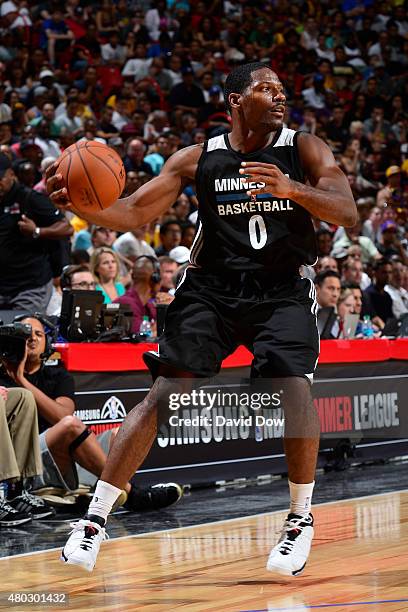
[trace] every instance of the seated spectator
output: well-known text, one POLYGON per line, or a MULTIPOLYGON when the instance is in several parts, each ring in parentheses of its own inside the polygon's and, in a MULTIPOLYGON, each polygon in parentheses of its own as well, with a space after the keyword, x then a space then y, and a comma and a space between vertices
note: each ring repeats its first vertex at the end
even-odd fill
MULTIPOLYGON (((7 364, 7 372, 1 372, 0 382, 8 387, 21 387, 33 394, 37 406, 40 450, 43 464, 42 476, 36 482, 38 487, 49 486, 62 488, 68 491, 77 489, 79 483, 77 463, 84 468, 89 476, 93 475, 95 483, 102 473, 111 440, 112 429, 107 436, 101 435, 98 440, 93 432, 74 415, 75 407, 75 393, 73 376, 62 366, 49 365, 45 363, 48 354, 46 331, 42 322, 35 317, 28 317, 22 321, 31 325, 33 333, 28 341, 26 358, 19 364, 7 364)), ((164 507, 178 500, 182 494, 181 486, 160 485, 157 489, 153 486, 146 489, 139 489, 128 483, 116 502, 116 506, 124 504, 128 510, 143 510, 164 507)))
POLYGON ((324 257, 320 257, 314 267, 315 267, 315 274, 319 274, 328 270, 334 271, 338 273, 338 266, 337 261, 333 258, 329 256, 322 256, 324 257))
POLYGON ((346 315, 355 313, 355 300, 354 295, 352 290, 344 287, 341 291, 337 304, 338 319, 339 331, 338 338, 347 338, 346 332, 344 327, 345 319, 346 315))
POLYGON ((74 39, 74 34, 67 26, 64 20, 64 15, 61 9, 56 4, 55 7, 52 11, 50 19, 46 19, 43 23, 40 44, 43 49, 47 49, 49 60, 52 66, 57 65, 57 58, 60 53, 64 51, 70 46, 74 39))
POLYGON ((376 200, 376 204, 381 208, 385 205, 391 206, 393 203, 398 204, 401 196, 401 168, 396 165, 386 168, 385 174, 387 181, 385 186, 377 193, 376 200))
POLYGON ((359 244, 362 251, 362 260, 364 264, 369 263, 371 259, 379 260, 383 258, 373 243, 368 237, 360 235, 361 227, 361 222, 359 221, 353 228, 344 228, 346 234, 341 238, 334 242, 333 248, 331 252, 332 257, 336 257, 339 251, 347 250, 352 244, 359 244))
POLYGON ((49 125, 49 137, 54 138, 58 138, 60 134, 60 128, 55 120, 55 108, 53 104, 45 100, 41 109, 41 114, 37 117, 31 120, 29 124, 36 128, 44 119, 49 125))
POLYGON ((360 286, 362 290, 367 288, 371 283, 371 281, 367 274, 364 272, 363 265, 361 260, 349 257, 343 262, 342 269, 342 282, 347 284, 348 283, 355 283, 360 286))
POLYGON ((153 175, 158 175, 165 162, 169 156, 169 143, 168 139, 166 135, 162 134, 157 137, 154 144, 149 149, 149 153, 144 157, 144 162, 150 165, 152 169, 153 175))
POLYGON ((153 171, 151 165, 144 160, 145 152, 145 146, 143 142, 136 138, 132 138, 129 142, 127 146, 126 155, 123 161, 124 163, 125 169, 127 172, 132 171, 140 172, 141 171, 147 173, 145 174, 153 175, 153 171))
POLYGON ((363 293, 364 298, 363 311, 363 316, 368 315, 373 319, 377 317, 379 327, 382 329, 389 318, 393 318, 393 312, 392 308, 393 304, 390 294, 385 290, 385 286, 390 284, 392 277, 392 265, 388 260, 383 259, 376 262, 374 269, 374 281, 363 293))
POLYGON ((187 220, 188 216, 190 212, 190 201, 187 195, 183 193, 181 193, 174 204, 172 206, 176 219, 183 225, 187 220))
POLYGON ((135 261, 132 273, 132 284, 125 294, 114 300, 117 303, 125 304, 131 307, 133 313, 132 326, 132 332, 137 334, 144 316, 148 316, 150 321, 156 321, 157 318, 156 311, 153 301, 160 286, 161 280, 155 277, 157 268, 151 258, 142 255, 135 261))
POLYGON ((180 245, 182 229, 181 225, 178 221, 174 220, 168 220, 160 226, 160 236, 161 246, 155 249, 156 256, 159 257, 165 255, 169 255, 170 251, 175 247, 180 245))
POLYGON ((99 122, 98 121, 96 135, 101 138, 106 142, 110 138, 115 137, 119 135, 119 131, 112 122, 113 114, 113 110, 110 106, 105 106, 102 110, 99 122))
POLYGON ((332 234, 329 230, 323 229, 319 229, 316 233, 316 237, 318 256, 322 257, 330 255, 333 247, 333 241, 332 234))
POLYGON ((50 123, 46 119, 42 119, 37 125, 36 129, 37 135, 34 140, 35 144, 37 144, 41 149, 44 157, 51 157, 58 158, 61 154, 61 149, 57 141, 52 139, 50 135, 50 123))
POLYGON ((129 260, 133 262, 140 256, 145 255, 155 257, 155 253, 153 249, 144 239, 147 227, 148 226, 142 226, 136 230, 122 234, 119 238, 116 239, 112 246, 115 251, 129 260))
POLYGON ((83 127, 83 118, 79 114, 79 103, 77 97, 72 97, 67 99, 66 106, 66 110, 61 112, 57 117, 55 121, 56 124, 61 131, 61 133, 65 132, 73 134, 74 136, 78 134, 82 131, 83 127))
POLYGON ((161 256, 158 260, 160 265, 160 269, 161 283, 160 287, 159 292, 163 293, 167 293, 172 290, 175 291, 175 286, 173 280, 174 275, 177 273, 178 268, 178 264, 175 260, 168 256, 161 256))
POLYGON ((188 221, 182 224, 182 232, 181 241, 180 245, 185 247, 191 249, 194 239, 196 231, 196 226, 188 221))
POLYGON ((46 180, 45 175, 47 168, 51 165, 56 161, 55 157, 49 156, 51 157, 44 157, 42 161, 40 166, 42 177, 42 179, 34 185, 33 189, 36 191, 45 195, 47 195, 46 180))
POLYGON ((336 309, 341 290, 340 274, 332 270, 327 270, 316 275, 315 283, 318 305, 319 303, 320 308, 331 307, 335 307, 336 309))
POLYGON ((401 261, 392 261, 392 271, 391 278, 384 288, 387 293, 391 296, 392 302, 392 309, 394 317, 398 319, 402 315, 408 313, 408 291, 402 287, 402 282, 404 273, 407 269, 401 261))
POLYGON ((185 247, 180 245, 172 249, 169 254, 169 257, 175 261, 178 265, 179 266, 181 266, 189 262, 190 255, 190 251, 189 249, 185 247))
POLYGON ((102 246, 112 248, 114 243, 117 238, 117 232, 108 228, 103 227, 99 226, 93 226, 90 235, 91 241, 91 245, 88 250, 90 254, 96 249, 102 246))
POLYGON ((169 96, 169 101, 171 105, 175 110, 179 110, 183 112, 189 112, 196 113, 205 103, 203 92, 194 82, 194 70, 189 66, 187 66, 182 69, 183 82, 179 83, 172 87, 169 96))
POLYGON ((371 209, 370 214, 368 219, 364 221, 362 229, 362 235, 368 237, 376 245, 380 242, 382 235, 380 226, 382 221, 382 211, 379 206, 375 206, 371 209))
POLYGON ((0 483, 7 483, 7 497, 0 499, 0 527, 14 527, 28 522, 34 519, 46 518, 56 513, 44 501, 28 492, 24 485, 25 480, 41 475, 43 470, 40 449, 38 431, 37 408, 35 400, 31 392, 22 388, 15 388, 9 389, 0 385, 0 483))
POLYGON ((388 220, 381 224, 382 239, 378 247, 378 249, 382 256, 387 259, 391 259, 391 257, 395 256, 401 259, 404 265, 408 265, 408 254, 398 238, 397 230, 397 226, 395 222, 391 220, 388 220))
POLYGON ((96 286, 95 278, 87 265, 83 264, 71 265, 65 268, 61 276, 61 289, 91 290, 95 290, 96 286))
POLYGON ((90 263, 90 269, 97 282, 96 289, 102 292, 104 296, 104 304, 112 302, 125 293, 125 287, 119 280, 120 262, 117 254, 112 249, 105 247, 99 247, 92 252, 90 263))

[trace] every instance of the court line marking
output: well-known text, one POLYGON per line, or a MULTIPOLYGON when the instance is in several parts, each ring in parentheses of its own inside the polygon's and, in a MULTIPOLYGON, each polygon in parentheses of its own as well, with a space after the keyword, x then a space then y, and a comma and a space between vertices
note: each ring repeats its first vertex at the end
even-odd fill
POLYGON ((332 607, 348 606, 363 605, 370 605, 386 603, 395 603, 408 602, 408 597, 403 599, 389 600, 380 600, 372 601, 341 603, 328 604, 308 605, 297 606, 288 608, 272 608, 256 610, 243 610, 239 612, 277 612, 302 610, 323 608, 332 607))
MULTIPOLYGON (((168 529, 165 528, 150 532, 110 538, 107 543, 133 538, 149 538, 161 533, 169 533, 184 530, 189 530, 197 528, 218 525, 221 523, 230 523, 258 517, 273 515, 287 511, 282 509, 251 515, 226 519, 219 521, 214 521, 181 527, 177 527, 168 529)), ((404 493, 408 493, 408 489, 404 489, 363 496, 313 504, 313 507, 317 507, 336 504, 375 498, 375 497, 386 496, 404 493)), ((0 557, 0 562, 6 560, 33 555, 41 554, 54 551, 61 551, 61 546, 53 548, 25 553, 21 553, 4 557, 0 557)))

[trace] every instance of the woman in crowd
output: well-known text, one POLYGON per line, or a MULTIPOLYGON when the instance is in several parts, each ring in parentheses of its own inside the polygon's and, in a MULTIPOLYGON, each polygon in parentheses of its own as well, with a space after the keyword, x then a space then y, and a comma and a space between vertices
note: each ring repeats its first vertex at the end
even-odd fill
POLYGON ((117 254, 111 249, 107 247, 101 247, 96 249, 92 254, 90 264, 90 268, 97 282, 96 289, 102 292, 104 296, 104 304, 110 303, 125 293, 125 287, 119 280, 119 275, 120 263, 117 254))

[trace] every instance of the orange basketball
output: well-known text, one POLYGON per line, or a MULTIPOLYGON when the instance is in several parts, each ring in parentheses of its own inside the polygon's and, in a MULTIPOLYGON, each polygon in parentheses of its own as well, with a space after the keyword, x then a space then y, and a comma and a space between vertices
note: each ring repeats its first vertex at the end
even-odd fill
POLYGON ((112 205, 120 196, 124 188, 126 175, 122 160, 116 152, 103 143, 93 141, 81 140, 67 148, 60 157, 58 171, 62 174, 68 193, 68 198, 77 210, 85 213, 100 211, 112 205))

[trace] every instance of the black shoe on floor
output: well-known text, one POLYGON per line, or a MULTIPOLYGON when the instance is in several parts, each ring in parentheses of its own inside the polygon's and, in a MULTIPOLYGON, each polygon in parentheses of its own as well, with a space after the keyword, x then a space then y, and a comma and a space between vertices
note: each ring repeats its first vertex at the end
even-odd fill
POLYGON ((13 507, 17 511, 30 514, 34 520, 39 519, 47 518, 55 515, 55 509, 49 506, 47 502, 41 498, 28 492, 27 490, 23 490, 21 494, 11 500, 7 500, 8 504, 13 507))
POLYGON ((26 512, 21 512, 12 507, 6 499, 0 499, 0 527, 11 527, 21 525, 25 523, 30 522, 32 519, 32 515, 26 512))
POLYGON ((135 487, 132 483, 132 489, 128 494, 128 498, 124 506, 128 510, 139 512, 144 511, 161 509, 169 506, 179 501, 183 494, 183 489, 178 483, 164 483, 145 488, 135 487))

